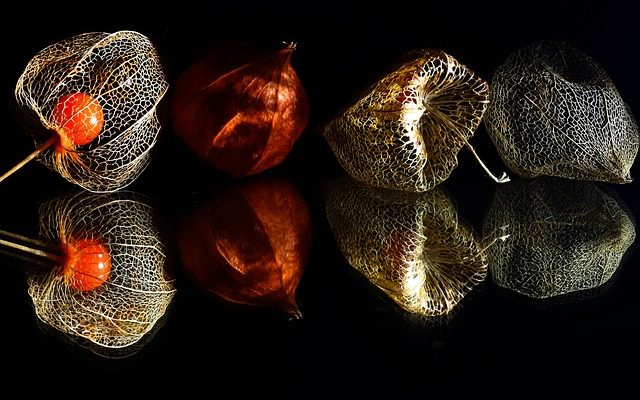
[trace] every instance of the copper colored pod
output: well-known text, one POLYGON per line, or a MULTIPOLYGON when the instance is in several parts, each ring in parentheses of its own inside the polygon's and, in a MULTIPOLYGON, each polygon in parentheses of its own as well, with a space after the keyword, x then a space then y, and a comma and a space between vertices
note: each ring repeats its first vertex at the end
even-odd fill
POLYGON ((181 261, 188 274, 196 284, 206 291, 228 301, 242 304, 271 306, 282 310, 295 317, 301 317, 296 301, 295 292, 308 257, 311 241, 311 225, 309 212, 303 198, 291 184, 284 180, 264 178, 229 190, 210 199, 195 212, 184 220, 178 232, 178 241, 181 261))
POLYGON ((297 75, 291 66, 290 59, 295 46, 291 45, 274 52, 243 45, 217 47, 191 66, 177 79, 172 104, 173 129, 199 157, 212 165, 237 177, 256 174, 279 164, 285 159, 293 145, 307 125, 309 113, 308 99, 297 75))

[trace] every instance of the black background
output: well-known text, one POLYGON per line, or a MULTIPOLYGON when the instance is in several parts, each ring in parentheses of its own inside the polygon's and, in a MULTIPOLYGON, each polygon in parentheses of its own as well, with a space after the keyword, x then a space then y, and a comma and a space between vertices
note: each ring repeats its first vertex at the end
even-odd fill
MULTIPOLYGON (((27 294, 25 275, 20 262, 0 254, 2 341, 2 390, 15 388, 25 392, 65 393, 74 397, 111 393, 124 395, 181 392, 227 397, 224 393, 305 396, 320 394, 338 397, 345 392, 428 396, 436 390, 503 393, 518 396, 536 389, 549 394, 556 386, 573 391, 616 388, 632 384, 638 372, 640 334, 637 289, 640 276, 637 252, 626 260, 609 291, 598 297, 547 308, 534 308, 495 288, 488 280, 470 295, 445 325, 427 328, 410 323, 353 274, 335 244, 324 215, 317 185, 343 173, 318 130, 357 93, 391 66, 406 51, 418 48, 441 48, 485 78, 512 52, 538 39, 564 40, 592 56, 604 67, 635 114, 639 113, 637 18, 634 8, 613 2, 511 2, 506 6, 448 1, 397 1, 359 6, 347 3, 286 3, 257 5, 239 1, 204 8, 179 1, 166 8, 159 3, 131 10, 132 3, 55 3, 42 9, 32 3, 2 17, 4 77, 0 81, 1 136, 0 169, 8 169, 34 148, 31 139, 21 129, 10 101, 16 80, 31 57, 45 46, 72 35, 90 31, 136 30, 148 36, 159 48, 170 83, 213 42, 240 39, 275 48, 284 40, 299 43, 292 61, 308 93, 312 108, 309 127, 283 165, 268 173, 288 178, 302 192, 312 213, 314 243, 297 295, 305 319, 295 322, 277 311, 224 304, 199 292, 175 264, 178 292, 162 327, 152 341, 134 358, 112 362, 95 358, 40 330, 27 294)), ((152 164, 129 189, 149 195, 170 228, 210 190, 234 184, 232 180, 197 161, 165 124, 152 164)), ((35 161, 0 185, 0 229, 36 237, 38 205, 73 187, 35 161)), ((465 149, 459 155, 460 165, 444 185, 458 206, 459 212, 479 231, 496 187, 465 149)), ((505 168, 481 125, 472 142, 489 167, 498 175, 505 168)), ((610 185, 635 212, 640 201, 636 182, 624 186, 610 185)), ((631 176, 640 175, 636 162, 631 176)))

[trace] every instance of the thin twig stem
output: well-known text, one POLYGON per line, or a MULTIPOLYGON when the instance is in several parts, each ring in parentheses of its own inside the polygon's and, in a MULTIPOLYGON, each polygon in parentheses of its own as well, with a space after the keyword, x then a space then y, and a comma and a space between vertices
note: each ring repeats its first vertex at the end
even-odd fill
POLYGON ((21 168, 30 161, 38 156, 44 151, 52 145, 58 140, 58 135, 51 135, 53 136, 41 145, 24 159, 17 164, 0 177, 0 182, 1 182, 8 177, 21 168))

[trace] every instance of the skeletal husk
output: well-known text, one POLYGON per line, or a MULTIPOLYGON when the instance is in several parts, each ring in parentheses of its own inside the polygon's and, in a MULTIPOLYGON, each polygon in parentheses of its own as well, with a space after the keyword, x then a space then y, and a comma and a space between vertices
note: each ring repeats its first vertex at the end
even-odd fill
POLYGON ((372 186, 391 189, 419 192, 426 191, 447 179, 457 164, 457 154, 463 146, 467 146, 490 176, 496 181, 503 182, 509 179, 504 175, 498 179, 487 169, 468 142, 479 124, 487 105, 489 89, 488 84, 451 56, 439 50, 425 50, 413 53, 394 70, 375 83, 359 98, 324 129, 324 135, 341 165, 352 178, 372 186))
POLYGON ((632 217, 614 198, 590 182, 544 177, 532 179, 522 179, 498 189, 485 221, 484 232, 489 233, 502 228, 510 235, 508 240, 497 243, 488 249, 489 262, 492 279, 498 285, 534 299, 545 299, 597 288, 608 282, 620 266, 622 257, 635 239, 635 227, 632 217))
POLYGON ((340 180, 327 186, 325 198, 327 216, 338 245, 350 265, 407 312, 423 316, 437 316, 447 314, 480 282, 486 277, 487 260, 484 248, 467 226, 458 220, 457 211, 447 196, 437 188, 425 193, 412 193, 375 189, 350 180, 340 180))
POLYGON ((111 261, 111 270, 108 280, 96 289, 85 291, 76 290, 68 284, 62 271, 62 266, 46 272, 30 275, 28 279, 28 291, 39 319, 64 334, 84 339, 100 347, 117 349, 134 345, 153 329, 158 320, 163 316, 175 293, 174 282, 167 277, 165 270, 165 252, 152 216, 152 209, 128 192, 105 194, 89 194, 85 192, 57 199, 43 205, 40 210, 40 227, 43 241, 54 244, 85 238, 99 238, 109 250, 111 261))
POLYGON ((486 128, 504 162, 515 172, 523 177, 552 176, 584 180, 629 183, 632 179, 630 171, 638 151, 640 140, 638 128, 630 109, 603 68, 587 55, 565 43, 542 41, 532 44, 514 53, 501 65, 497 68, 492 81, 489 106, 485 118, 486 128))
POLYGON ((37 158, 50 168, 58 172, 67 180, 93 192, 108 192, 120 189, 131 183, 142 173, 149 161, 151 149, 156 142, 161 127, 156 113, 158 104, 169 88, 156 49, 147 37, 134 31, 121 31, 113 33, 85 33, 58 42, 42 50, 32 58, 18 80, 15 90, 16 100, 22 111, 28 129, 33 135, 38 148, 49 141, 52 135, 59 135, 52 111, 60 97, 70 93, 84 93, 97 101, 103 111, 104 125, 99 135, 90 144, 79 146, 47 146, 37 158))

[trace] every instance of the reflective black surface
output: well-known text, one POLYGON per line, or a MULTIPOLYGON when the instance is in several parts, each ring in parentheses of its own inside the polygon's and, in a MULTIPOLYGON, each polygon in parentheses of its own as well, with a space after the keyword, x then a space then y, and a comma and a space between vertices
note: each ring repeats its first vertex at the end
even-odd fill
MULTIPOLYGON (((6 170, 32 150, 32 142, 19 125, 11 101, 14 84, 31 56, 42 48, 62 38, 85 31, 131 29, 147 34, 157 46, 166 64, 170 84, 213 40, 242 39, 275 47, 283 40, 300 43, 292 61, 308 92, 312 113, 309 127, 283 165, 268 173, 289 179, 303 195, 312 214, 313 246, 297 293, 303 320, 293 321, 280 311, 225 303, 203 293, 185 277, 175 253, 175 227, 211 192, 234 184, 233 180, 199 162, 165 124, 151 165, 129 189, 152 198, 163 225, 167 248, 178 291, 162 325, 152 340, 136 355, 120 361, 96 357, 40 329, 27 292, 26 276, 22 261, 0 254, 3 363, 2 388, 27 393, 57 393, 88 398, 107 393, 131 398, 134 394, 199 393, 211 398, 245 394, 278 395, 306 398, 319 392, 338 399, 346 389, 351 393, 431 396, 434 390, 494 391, 507 390, 516 396, 533 388, 548 392, 555 385, 571 390, 628 386, 636 379, 640 350, 638 245, 632 245, 608 290, 595 297, 539 308, 486 281, 467 295, 449 318, 427 326, 407 320, 382 293, 373 289, 348 266, 333 237, 323 208, 320 184, 343 174, 318 130, 365 85, 387 70, 406 50, 433 47, 444 49, 490 82, 492 71, 513 51, 539 39, 565 40, 595 58, 605 68, 636 116, 640 113, 635 12, 615 2, 570 4, 542 3, 515 5, 502 16, 481 2, 466 6, 445 2, 436 4, 392 3, 388 8, 317 5, 255 6, 237 2, 210 11, 176 2, 175 9, 138 12, 105 3, 97 14, 66 3, 46 12, 44 25, 25 19, 26 13, 5 14, 2 25, 4 73, 0 86, 2 135, 0 169, 6 170), (21 31, 10 30, 6 21, 18 18, 25 22, 21 31)), ((38 205, 74 188, 38 163, 32 163, 0 185, 0 228, 36 238, 38 233, 38 205)), ((483 173, 469 152, 463 149, 459 156, 460 165, 443 186, 463 218, 480 233, 497 185, 483 173)), ((481 125, 471 143, 496 174, 505 168, 481 125)), ((597 184, 614 191, 638 218, 640 199, 637 181, 624 186, 597 184)), ((637 180, 640 174, 637 161, 631 173, 637 180)))

